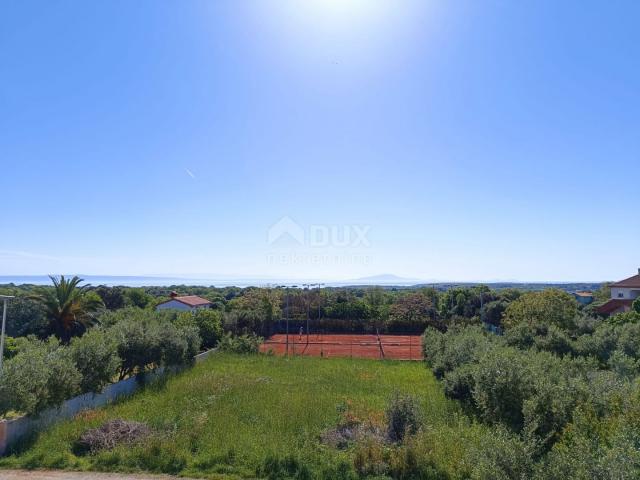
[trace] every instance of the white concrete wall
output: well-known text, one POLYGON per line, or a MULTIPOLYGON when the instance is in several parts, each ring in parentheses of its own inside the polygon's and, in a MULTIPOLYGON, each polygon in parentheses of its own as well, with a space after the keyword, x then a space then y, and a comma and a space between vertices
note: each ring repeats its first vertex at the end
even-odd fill
POLYGON ((161 304, 156 307, 156 310, 172 309, 184 311, 189 311, 193 310, 193 308, 181 302, 175 300, 171 300, 167 302, 162 304, 161 304))
POLYGON ((611 299, 634 299, 640 297, 640 290, 628 288, 617 288, 615 287, 611 289, 611 299))

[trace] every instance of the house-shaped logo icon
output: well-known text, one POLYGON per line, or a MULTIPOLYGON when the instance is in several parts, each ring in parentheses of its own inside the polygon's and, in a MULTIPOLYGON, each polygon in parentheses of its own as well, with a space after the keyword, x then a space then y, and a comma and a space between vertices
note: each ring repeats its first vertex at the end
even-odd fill
POLYGON ((270 227, 268 231, 268 244, 273 245, 276 243, 289 243, 294 242, 300 245, 304 245, 305 241, 305 231, 300 225, 288 216, 284 216, 277 222, 270 227))

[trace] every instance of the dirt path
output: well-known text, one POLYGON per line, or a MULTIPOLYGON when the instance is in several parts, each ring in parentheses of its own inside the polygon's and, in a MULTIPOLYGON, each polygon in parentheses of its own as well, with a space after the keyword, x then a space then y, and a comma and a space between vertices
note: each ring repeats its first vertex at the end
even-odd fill
POLYGON ((0 479, 3 480, 176 480, 178 477, 162 475, 136 474, 104 473, 92 472, 73 472, 61 471, 39 470, 4 470, 0 469, 0 479))

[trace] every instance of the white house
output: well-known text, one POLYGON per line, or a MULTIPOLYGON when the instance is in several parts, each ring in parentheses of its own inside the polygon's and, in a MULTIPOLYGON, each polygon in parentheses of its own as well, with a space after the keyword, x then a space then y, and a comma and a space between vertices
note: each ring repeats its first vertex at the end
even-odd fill
POLYGON ((212 304, 210 301, 195 295, 185 296, 178 296, 176 292, 171 292, 170 299, 157 305, 155 310, 158 311, 168 309, 172 309, 186 311, 195 311, 201 309, 207 309, 211 308, 212 304))
POLYGON ((640 297, 640 269, 638 269, 638 275, 626 279, 611 285, 611 299, 601 306, 597 308, 597 312, 607 315, 613 315, 631 310, 634 300, 640 297))

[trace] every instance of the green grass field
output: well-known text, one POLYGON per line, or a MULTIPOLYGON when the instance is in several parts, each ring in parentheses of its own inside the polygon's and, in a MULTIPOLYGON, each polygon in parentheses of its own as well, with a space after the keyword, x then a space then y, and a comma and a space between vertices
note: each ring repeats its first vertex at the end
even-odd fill
POLYGON ((319 439, 321 433, 336 425, 339 405, 348 405, 353 414, 361 418, 383 418, 387 401, 395 390, 419 396, 424 410, 425 428, 417 442, 423 455, 451 477, 463 476, 465 468, 464 452, 469 443, 481 441, 483 429, 469 421, 443 394, 435 379, 422 363, 346 359, 286 358, 266 356, 239 356, 218 354, 189 370, 170 378, 166 382, 148 388, 129 399, 102 409, 83 413, 75 419, 54 426, 14 455, 0 460, 0 467, 43 468, 60 468, 80 470, 165 472, 188 476, 212 478, 255 478, 261 472, 260 468, 274 459, 285 459, 307 466, 313 477, 336 478, 335 469, 340 463, 353 465, 354 449, 340 451, 322 444, 319 439), (143 444, 85 456, 74 456, 73 443, 86 429, 99 426, 106 420, 115 418, 145 422, 159 434, 143 444))

